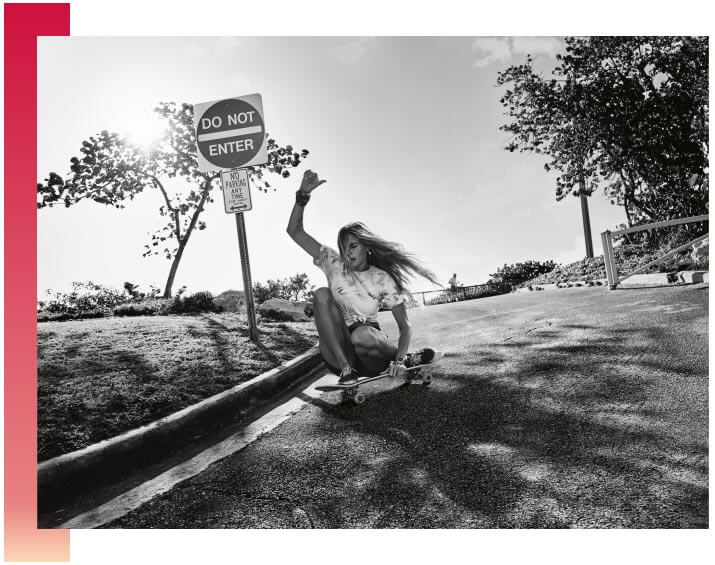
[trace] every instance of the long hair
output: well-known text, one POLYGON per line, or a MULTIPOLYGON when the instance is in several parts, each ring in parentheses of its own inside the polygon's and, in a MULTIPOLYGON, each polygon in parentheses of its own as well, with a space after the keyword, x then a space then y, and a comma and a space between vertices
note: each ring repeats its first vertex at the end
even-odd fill
POLYGON ((361 222, 354 222, 342 227, 338 233, 338 245, 340 254, 347 269, 351 273, 353 271, 347 258, 346 248, 347 238, 350 234, 368 248, 367 260, 369 265, 373 265, 387 272, 395 282, 399 291, 408 293, 407 284, 409 276, 420 276, 441 287, 436 275, 417 260, 398 243, 386 240, 373 233, 361 222))

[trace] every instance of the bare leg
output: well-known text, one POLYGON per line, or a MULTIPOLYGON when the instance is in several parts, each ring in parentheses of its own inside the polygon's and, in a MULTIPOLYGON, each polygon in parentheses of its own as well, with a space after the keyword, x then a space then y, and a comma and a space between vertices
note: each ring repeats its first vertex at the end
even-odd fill
POLYGON ((397 348, 388 338, 384 333, 370 326, 361 326, 354 330, 350 337, 356 353, 367 369, 379 371, 386 369, 390 361, 394 360, 397 348))
POLYGON ((351 341, 349 332, 337 304, 328 288, 322 287, 315 291, 314 306, 314 317, 319 336, 320 350, 327 363, 341 370, 347 366, 354 367, 356 355, 354 346, 351 341))

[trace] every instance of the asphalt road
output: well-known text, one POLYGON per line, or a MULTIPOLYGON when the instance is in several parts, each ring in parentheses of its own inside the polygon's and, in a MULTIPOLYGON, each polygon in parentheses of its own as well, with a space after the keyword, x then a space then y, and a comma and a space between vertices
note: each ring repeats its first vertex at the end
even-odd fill
MULTIPOLYGON (((273 431, 105 527, 128 528, 708 528, 708 287, 699 286, 625 290, 579 289, 509 295, 411 310, 415 346, 432 345, 448 351, 430 387, 381 381, 367 387, 368 401, 362 406, 340 403, 336 393, 326 393, 309 403, 273 431)), ((395 338, 398 331, 386 312, 383 327, 395 338)))

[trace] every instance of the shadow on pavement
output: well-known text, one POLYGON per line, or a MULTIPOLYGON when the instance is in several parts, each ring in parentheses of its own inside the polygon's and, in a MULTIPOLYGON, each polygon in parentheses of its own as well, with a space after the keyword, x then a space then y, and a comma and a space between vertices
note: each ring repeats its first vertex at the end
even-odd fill
POLYGON ((310 402, 318 410, 304 410, 256 444, 107 527, 348 528, 708 528, 707 337, 688 343, 649 318, 640 326, 558 322, 456 352, 443 360, 431 386, 399 386, 383 380, 367 391, 368 401, 362 406, 336 402, 327 395, 310 402))
MULTIPOLYGON (((693 426, 706 429, 707 420, 698 421, 699 414, 681 410, 676 399, 659 399, 657 389, 684 372, 682 360, 655 364, 643 343, 658 340, 657 329, 617 330, 567 346, 548 345, 554 332, 542 331, 530 339, 488 345, 484 353, 465 363, 479 368, 477 373, 446 374, 429 389, 418 385, 375 392, 364 406, 318 404, 326 416, 352 428, 359 441, 388 443, 396 457, 377 467, 358 497, 374 504, 385 498, 402 509, 401 527, 624 527, 657 528, 707 527, 707 437, 695 438, 687 431, 693 426), (459 508, 458 524, 450 522, 455 513, 426 513, 430 503, 459 508), (614 347, 618 348, 620 361, 614 362, 614 347), (493 351, 520 349, 499 355, 493 351)), ((321 512, 332 517, 329 527, 351 527, 349 500, 322 501, 321 512)), ((394 523, 395 516, 382 515, 371 527, 384 527, 394 523)), ((692 373, 686 378, 703 383, 700 394, 707 394, 702 375, 692 373)), ((318 436, 326 433, 322 424, 311 431, 318 436)), ((337 466, 339 453, 328 458, 337 466)), ((316 458, 316 466, 327 462, 316 458)))

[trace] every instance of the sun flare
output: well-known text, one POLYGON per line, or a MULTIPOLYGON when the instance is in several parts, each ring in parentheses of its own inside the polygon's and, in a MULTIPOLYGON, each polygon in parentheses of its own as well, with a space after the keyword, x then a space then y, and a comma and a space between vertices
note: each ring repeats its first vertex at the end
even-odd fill
POLYGON ((143 118, 135 123, 128 129, 127 136, 131 142, 144 149, 147 149, 156 144, 161 138, 165 128, 165 124, 157 117, 152 115, 143 116, 143 118))

